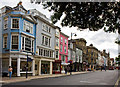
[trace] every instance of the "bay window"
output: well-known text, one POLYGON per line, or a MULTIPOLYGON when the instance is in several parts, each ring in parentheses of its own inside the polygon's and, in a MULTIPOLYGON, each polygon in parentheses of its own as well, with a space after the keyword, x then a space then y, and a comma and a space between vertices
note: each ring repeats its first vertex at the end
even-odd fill
POLYGON ((22 42, 21 40, 22 44, 22 48, 20 49, 27 51, 34 52, 34 39, 24 36, 22 36, 22 42))

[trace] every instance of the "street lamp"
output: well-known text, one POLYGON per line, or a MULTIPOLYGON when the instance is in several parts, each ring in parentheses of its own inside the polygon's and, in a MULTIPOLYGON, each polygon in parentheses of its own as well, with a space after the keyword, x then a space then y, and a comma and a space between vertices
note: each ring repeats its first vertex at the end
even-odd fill
POLYGON ((28 62, 31 61, 32 61, 32 59, 28 57, 28 53, 31 53, 33 55, 35 53, 31 52, 25 51, 23 52, 27 52, 27 60, 26 71, 26 79, 28 76, 28 62))

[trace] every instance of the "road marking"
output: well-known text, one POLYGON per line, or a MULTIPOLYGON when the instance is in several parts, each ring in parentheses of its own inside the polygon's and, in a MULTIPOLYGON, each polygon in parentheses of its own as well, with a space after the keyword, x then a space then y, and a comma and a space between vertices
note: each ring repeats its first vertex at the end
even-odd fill
POLYGON ((93 83, 91 82, 85 81, 81 81, 79 82, 88 83, 93 83))
MULTIPOLYGON (((85 81, 81 81, 79 82, 88 83, 92 83, 98 84, 96 83, 94 82, 85 81)), ((106 85, 106 83, 97 83, 103 85, 106 85)))
POLYGON ((118 86, 120 79, 120 75, 118 79, 116 82, 114 87, 118 87, 118 86))

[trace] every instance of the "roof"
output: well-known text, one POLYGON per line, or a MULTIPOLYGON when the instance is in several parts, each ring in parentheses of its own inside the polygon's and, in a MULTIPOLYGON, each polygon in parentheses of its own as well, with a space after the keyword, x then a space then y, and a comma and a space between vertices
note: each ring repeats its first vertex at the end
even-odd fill
POLYGON ((70 37, 62 32, 59 33, 69 38, 70 37))

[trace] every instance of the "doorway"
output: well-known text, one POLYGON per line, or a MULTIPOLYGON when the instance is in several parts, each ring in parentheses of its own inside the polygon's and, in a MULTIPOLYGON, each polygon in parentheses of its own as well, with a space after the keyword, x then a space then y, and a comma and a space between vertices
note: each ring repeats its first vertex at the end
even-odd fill
POLYGON ((11 64, 13 69, 12 74, 12 76, 17 76, 17 59, 13 59, 13 57, 11 62, 13 62, 11 64))

